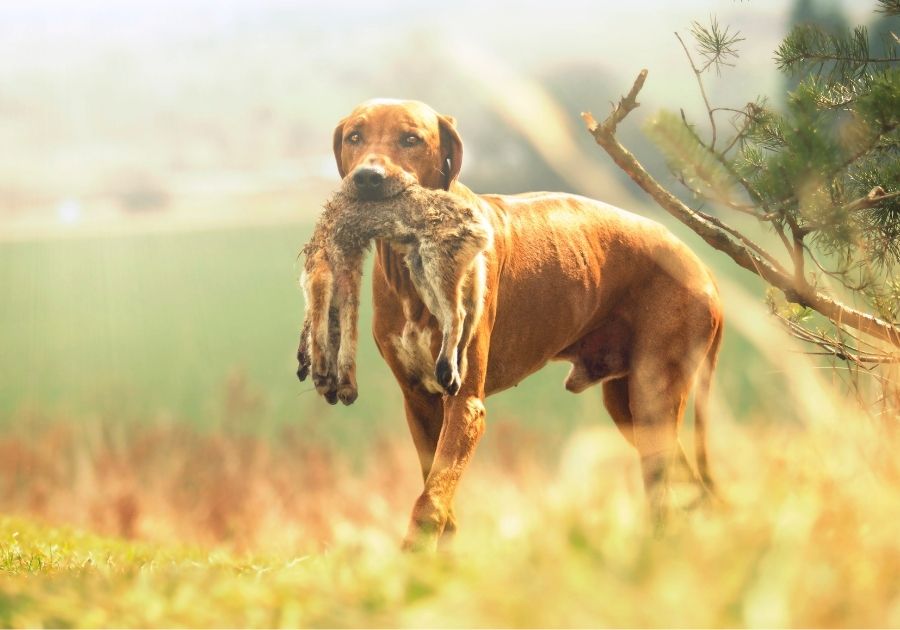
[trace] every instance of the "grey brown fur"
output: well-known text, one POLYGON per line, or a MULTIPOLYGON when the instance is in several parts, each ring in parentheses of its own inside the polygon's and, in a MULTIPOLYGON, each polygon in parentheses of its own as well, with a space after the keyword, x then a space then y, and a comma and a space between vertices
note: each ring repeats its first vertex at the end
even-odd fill
POLYGON ((363 201, 340 191, 327 201, 309 243, 302 249, 305 256, 303 287, 306 299, 306 312, 298 354, 300 379, 304 380, 310 372, 317 391, 333 404, 339 399, 345 404, 351 404, 357 397, 355 362, 360 287, 364 255, 373 239, 386 240, 402 253, 414 285, 425 305, 436 318, 442 332, 442 342, 435 369, 437 381, 447 394, 458 392, 465 369, 465 351, 482 310, 484 283, 484 260, 481 254, 492 242, 493 230, 481 211, 448 192, 412 185, 393 197, 376 201, 363 201))

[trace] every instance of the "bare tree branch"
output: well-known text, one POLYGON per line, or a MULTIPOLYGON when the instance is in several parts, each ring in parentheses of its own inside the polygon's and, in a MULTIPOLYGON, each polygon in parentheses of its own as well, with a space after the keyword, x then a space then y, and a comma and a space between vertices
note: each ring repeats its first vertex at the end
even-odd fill
POLYGON ((864 209, 868 209, 876 206, 880 203, 900 196, 900 191, 895 191, 891 193, 887 193, 881 186, 875 186, 866 196, 852 201, 842 208, 843 211, 852 212, 864 209))
POLYGON ((643 69, 640 72, 628 94, 620 99, 619 103, 614 108, 603 124, 603 132, 611 135, 615 133, 618 122, 624 119, 631 111, 641 105, 636 101, 636 97, 642 88, 649 70, 643 69))
MULTIPOLYGON (((888 193, 880 186, 875 186, 867 195, 848 203, 839 210, 840 213, 850 213, 872 208, 885 201, 900 197, 900 191, 896 191, 888 193)), ((828 226, 825 224, 812 222, 798 229, 803 237, 813 231, 820 230, 828 226)))
POLYGON ((698 70, 689 52, 687 47, 679 34, 675 31, 675 36, 679 41, 684 50, 696 78, 707 110, 711 128, 711 146, 714 150, 717 137, 717 131, 713 111, 705 91, 701 75, 703 70, 698 70))
MULTIPOLYGON (((757 212, 752 205, 738 203, 726 197, 718 191, 710 187, 707 195, 714 201, 719 203, 733 210, 750 216, 762 222, 771 221, 773 217, 767 215, 763 215, 757 212)), ((681 184, 696 197, 700 198, 704 196, 702 192, 688 183, 683 173, 675 172, 674 175, 681 184)))
POLYGON ((849 278, 850 270, 843 273, 832 271, 828 269, 818 261, 814 254, 808 246, 804 246, 806 252, 819 270, 836 281, 849 290, 855 292, 861 291, 865 289, 869 286, 868 282, 861 280, 857 283, 851 283, 849 278))
MULTIPOLYGON (((746 136, 746 134, 753 120, 749 114, 747 113, 743 124, 734 137, 729 143, 721 152, 723 156, 725 155, 746 136)), ((714 112, 716 110, 710 110, 710 113, 714 112)), ((739 113, 745 113, 744 111, 739 113)))
POLYGON ((794 268, 794 281, 797 288, 809 286, 808 285, 805 275, 805 264, 803 239, 805 235, 801 230, 795 219, 789 213, 785 213, 785 218, 790 230, 793 246, 790 251, 794 268))
POLYGON ((817 345, 827 352, 823 353, 807 353, 811 354, 822 354, 831 355, 838 359, 852 363, 867 370, 866 365, 874 365, 900 363, 900 355, 883 353, 867 353, 859 350, 842 341, 831 339, 822 334, 813 332, 793 321, 776 312, 775 316, 782 322, 790 334, 803 341, 817 345))

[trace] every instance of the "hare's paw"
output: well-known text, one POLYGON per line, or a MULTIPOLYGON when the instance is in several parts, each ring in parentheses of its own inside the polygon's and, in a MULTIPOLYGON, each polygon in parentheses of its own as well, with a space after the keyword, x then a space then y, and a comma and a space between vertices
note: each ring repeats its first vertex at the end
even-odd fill
POLYGON ((332 405, 337 404, 337 391, 336 380, 333 375, 326 372, 313 371, 312 377, 313 383, 317 392, 324 397, 327 402, 332 405))
POLYGON ((350 405, 358 398, 358 389, 355 383, 351 382, 342 382, 337 389, 337 398, 345 405, 350 405))
POLYGON ((440 385, 448 395, 455 395, 459 390, 461 386, 461 380, 459 372, 455 364, 450 361, 447 357, 442 356, 438 358, 435 368, 435 375, 437 380, 440 385))
POLYGON ((312 365, 312 358, 309 353, 309 340, 307 335, 301 335, 300 340, 300 346, 297 350, 297 376, 301 381, 305 381, 307 376, 309 376, 309 370, 312 365))

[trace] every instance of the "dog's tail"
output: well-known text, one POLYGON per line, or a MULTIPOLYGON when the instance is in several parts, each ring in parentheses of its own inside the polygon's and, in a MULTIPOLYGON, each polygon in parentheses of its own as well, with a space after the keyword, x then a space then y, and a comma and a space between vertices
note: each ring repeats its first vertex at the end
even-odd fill
POLYGON ((695 424, 694 428, 695 446, 695 454, 698 472, 703 483, 709 491, 715 494, 715 485, 709 471, 709 465, 707 451, 707 427, 709 392, 713 373, 717 363, 720 346, 724 330, 724 322, 720 320, 711 344, 703 361, 700 368, 695 395, 695 424))

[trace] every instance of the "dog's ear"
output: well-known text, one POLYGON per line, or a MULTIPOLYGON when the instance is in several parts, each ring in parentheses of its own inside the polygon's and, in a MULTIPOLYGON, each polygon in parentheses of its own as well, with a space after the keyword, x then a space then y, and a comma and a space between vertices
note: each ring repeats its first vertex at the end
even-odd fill
POLYGON ((441 169, 443 176, 443 186, 445 190, 449 190, 450 186, 458 177, 461 167, 463 152, 463 145, 459 134, 456 129, 456 120, 451 116, 439 116, 440 137, 441 145, 441 169))
POLYGON ((333 132, 333 150, 339 174, 342 180, 346 175, 342 162, 343 131, 346 119, 341 119, 333 132))

